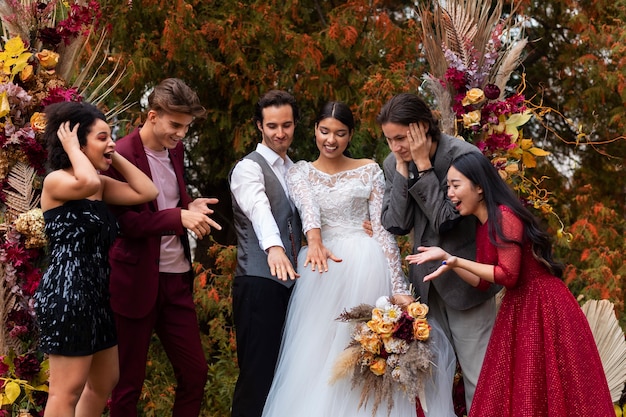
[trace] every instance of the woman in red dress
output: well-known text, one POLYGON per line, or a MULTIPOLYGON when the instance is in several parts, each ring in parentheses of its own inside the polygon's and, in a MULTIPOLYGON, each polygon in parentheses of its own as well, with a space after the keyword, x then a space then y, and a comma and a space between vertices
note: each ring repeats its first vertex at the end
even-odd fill
POLYGON ((441 262, 440 266, 432 273, 424 277, 424 281, 435 279, 442 273, 451 268, 469 284, 485 288, 494 283, 503 285, 506 290, 491 336, 470 412, 470 417, 615 417, 606 379, 598 352, 586 318, 572 294, 561 280, 562 266, 552 259, 552 248, 549 235, 541 229, 537 220, 522 204, 486 157, 476 152, 456 158, 448 172, 448 196, 461 215, 475 215, 480 222, 476 235, 476 262, 454 256, 437 247, 420 247, 417 254, 407 256, 410 263, 441 262))

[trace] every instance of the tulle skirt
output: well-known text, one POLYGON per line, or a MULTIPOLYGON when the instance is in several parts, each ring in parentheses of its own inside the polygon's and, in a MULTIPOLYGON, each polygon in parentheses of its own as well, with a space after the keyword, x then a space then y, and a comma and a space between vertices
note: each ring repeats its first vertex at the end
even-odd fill
MULTIPOLYGON (((302 267, 306 256, 306 247, 299 253, 298 270, 301 276, 296 284, 289 306, 280 355, 274 379, 262 417, 289 417, 372 416, 373 397, 360 409, 361 386, 352 387, 351 378, 342 379, 331 385, 329 380, 333 366, 337 358, 350 342, 353 324, 335 320, 343 311, 364 303, 373 305, 380 296, 391 295, 390 273, 387 261, 378 243, 363 232, 351 232, 349 236, 345 235, 329 239, 324 235, 324 245, 343 261, 339 263, 329 261, 329 271, 321 274, 302 267)), ((455 363, 453 350, 437 324, 432 322, 432 345, 435 352, 433 378, 426 386, 427 417, 454 417, 451 392, 455 363)), ((416 415, 415 401, 399 391, 394 396, 394 405, 389 415, 386 401, 381 403, 375 417, 407 417, 416 415)))

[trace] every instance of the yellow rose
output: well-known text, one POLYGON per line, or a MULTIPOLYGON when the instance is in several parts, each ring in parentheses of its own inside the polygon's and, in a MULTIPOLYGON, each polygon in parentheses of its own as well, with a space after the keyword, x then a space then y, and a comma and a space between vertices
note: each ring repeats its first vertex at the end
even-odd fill
POLYGON ((430 327, 426 319, 416 319, 413 324, 413 332, 415 340, 426 341, 429 337, 430 331, 430 327))
POLYGON ((411 317, 416 318, 424 318, 428 312, 429 311, 429 307, 425 304, 423 304, 419 302, 412 302, 407 308, 407 312, 411 317))
POLYGON ((43 132, 45 128, 46 124, 46 121, 44 113, 39 112, 35 112, 31 117, 30 121, 32 129, 36 132, 43 132))
POLYGON ((380 320, 371 320, 367 322, 367 325, 372 331, 381 335, 387 335, 392 333, 395 327, 395 323, 387 322, 380 320))
POLYGON ((22 82, 26 82, 33 78, 34 73, 34 69, 33 66, 29 64, 20 72, 20 78, 22 82))
POLYGON ((463 106, 467 106, 473 104, 478 104, 485 100, 485 96, 483 91, 479 88, 473 88, 468 91, 467 92, 465 96, 462 100, 462 104, 463 106))
POLYGON ((386 360, 382 358, 376 358, 373 362, 369 367, 371 372, 378 376, 380 376, 384 374, 386 369, 386 360))
POLYGON ((468 128, 472 126, 479 125, 481 120, 481 114, 480 110, 475 110, 468 113, 462 115, 464 127, 468 128))
POLYGON ((59 54, 49 50, 45 49, 35 55, 37 57, 42 67, 47 70, 53 70, 57 66, 59 59, 59 54))

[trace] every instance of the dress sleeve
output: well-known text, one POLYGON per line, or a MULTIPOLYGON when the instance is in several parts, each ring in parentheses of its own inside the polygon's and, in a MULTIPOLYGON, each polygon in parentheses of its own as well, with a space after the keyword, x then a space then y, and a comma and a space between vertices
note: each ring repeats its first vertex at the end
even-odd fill
POLYGON ((287 175, 287 185, 290 197, 299 211, 302 222, 303 232, 305 233, 312 229, 321 228, 321 224, 320 209, 316 199, 314 197, 313 191, 310 186, 308 164, 300 162, 290 168, 287 175))
POLYGON ((378 165, 373 164, 375 168, 373 174, 372 183, 372 191, 369 200, 370 221, 371 221, 374 238, 378 241, 382 248, 388 263, 390 272, 392 289, 392 294, 410 294, 404 274, 401 267, 401 262, 399 248, 394 236, 390 233, 382 226, 381 219, 382 204, 385 187, 384 176, 382 171, 378 165))
POLYGON ((522 246, 524 230, 522 221, 510 211, 506 209, 501 209, 501 219, 502 229, 505 236, 517 243, 511 243, 503 242, 499 239, 497 239, 498 244, 497 249, 497 262, 494 268, 494 282, 510 289, 516 285, 520 274, 522 262, 522 246))

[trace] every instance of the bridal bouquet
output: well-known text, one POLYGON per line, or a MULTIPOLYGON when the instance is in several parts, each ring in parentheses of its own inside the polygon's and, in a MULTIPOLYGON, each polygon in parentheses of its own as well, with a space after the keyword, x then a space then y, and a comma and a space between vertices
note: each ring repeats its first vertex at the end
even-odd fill
POLYGON ((369 397, 373 397, 373 416, 382 402, 386 400, 389 412, 393 407, 393 395, 398 389, 412 401, 419 397, 423 408, 427 407, 424 400, 424 381, 430 374, 433 356, 429 344, 430 326, 426 318, 428 306, 419 302, 413 302, 404 309, 391 302, 388 297, 380 297, 374 306, 363 304, 343 312, 337 320, 356 323, 351 342, 336 360, 331 378, 331 383, 351 375, 353 387, 361 386, 361 396, 359 407, 366 405, 369 397))

